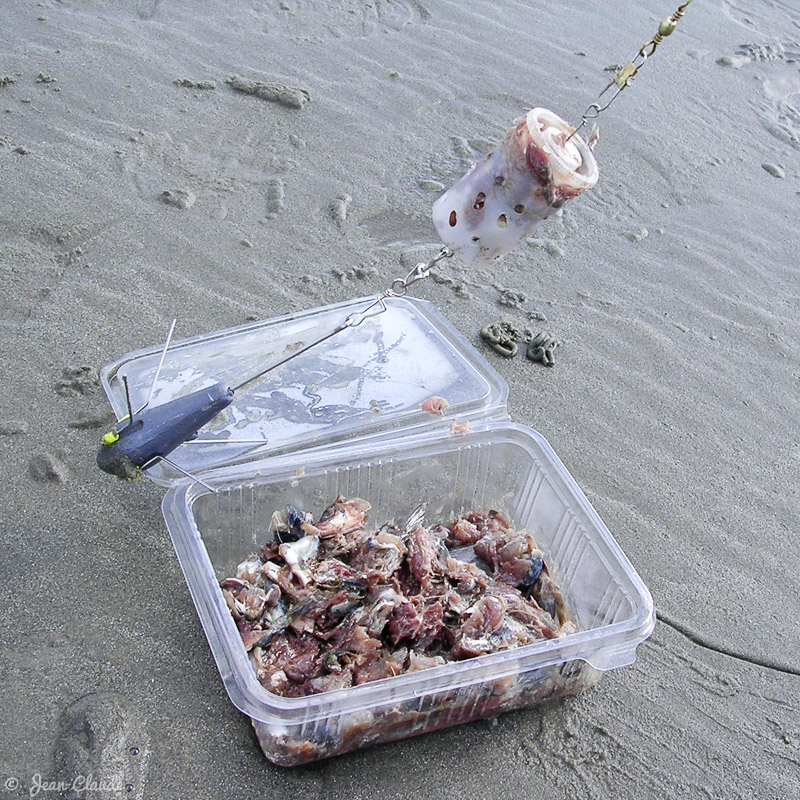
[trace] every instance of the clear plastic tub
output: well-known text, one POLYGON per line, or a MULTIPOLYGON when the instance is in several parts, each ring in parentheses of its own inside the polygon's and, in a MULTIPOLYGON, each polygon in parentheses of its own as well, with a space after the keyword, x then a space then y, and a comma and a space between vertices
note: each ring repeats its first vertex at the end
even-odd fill
MULTIPOLYGON (((479 354, 426 303, 403 299, 369 323, 385 347, 388 330, 403 331, 395 350, 398 375, 419 359, 422 345, 438 369, 407 371, 399 401, 391 387, 392 407, 380 421, 368 416, 366 429, 348 440, 334 434, 334 424, 325 436, 307 436, 295 452, 287 452, 284 439, 277 455, 243 447, 237 462, 199 473, 217 494, 188 479, 173 483, 161 506, 184 574, 222 678, 233 704, 250 717, 265 755, 277 765, 296 765, 380 742, 390 741, 536 704, 553 697, 573 694, 596 684, 604 671, 632 663, 636 648, 654 629, 652 597, 616 542, 546 441, 536 431, 504 419, 505 384, 479 354), (345 689, 299 698, 283 698, 260 686, 218 585, 219 580, 234 574, 236 565, 270 537, 269 522, 273 511, 290 504, 319 513, 339 494, 362 497, 372 503, 371 518, 378 526, 389 519, 401 522, 419 502, 427 502, 427 520, 444 521, 472 509, 498 509, 534 535, 579 630, 575 634, 345 689), (419 402, 448 384, 455 402, 443 419, 419 411, 419 402), (454 435, 450 428, 453 417, 471 422, 471 432, 454 435), (410 335, 415 344, 404 357, 402 350, 410 335)), ((102 372, 112 403, 119 403, 119 370, 124 366, 129 377, 148 374, 155 349, 124 358, 102 372)), ((204 347, 229 345, 247 327, 175 345, 193 348, 201 360, 204 347)), ((296 324, 296 317, 259 324, 273 340, 277 329, 296 324)), ((348 363, 348 341, 337 343, 339 361, 348 363)), ((307 321, 331 315, 328 308, 304 315, 307 321)), ((368 408, 375 399, 362 383, 359 390, 368 408)), ((387 382, 380 371, 372 375, 375 391, 387 382)), ((333 308, 359 307, 358 302, 333 308)))

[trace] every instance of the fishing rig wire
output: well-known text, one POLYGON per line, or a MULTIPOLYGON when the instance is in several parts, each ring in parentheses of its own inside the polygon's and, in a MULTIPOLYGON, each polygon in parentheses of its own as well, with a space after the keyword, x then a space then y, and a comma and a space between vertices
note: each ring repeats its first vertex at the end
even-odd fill
POLYGON ((660 22, 657 32, 654 37, 642 46, 632 60, 619 69, 605 88, 600 92, 595 101, 589 104, 582 116, 580 123, 565 141, 568 141, 580 131, 589 120, 594 120, 611 105, 618 95, 629 85, 648 58, 652 56, 663 39, 673 33, 692 0, 686 0, 671 15, 660 22), (614 92, 603 101, 604 96, 610 91, 614 92))
POLYGON ((439 253, 428 261, 417 264, 405 277, 395 279, 389 288, 383 291, 371 304, 361 311, 352 313, 341 323, 335 328, 316 340, 293 352, 282 359, 246 378, 230 388, 236 391, 264 376, 264 375, 348 328, 357 327, 365 320, 387 310, 386 300, 390 298, 402 297, 406 295, 410 286, 420 280, 429 276, 432 268, 440 261, 445 258, 451 257, 455 252, 445 245, 439 253))

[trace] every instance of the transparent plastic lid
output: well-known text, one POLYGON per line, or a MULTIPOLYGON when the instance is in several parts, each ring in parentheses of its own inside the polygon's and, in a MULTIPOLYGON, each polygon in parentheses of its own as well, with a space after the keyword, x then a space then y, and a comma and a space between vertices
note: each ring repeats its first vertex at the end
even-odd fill
MULTIPOLYGON (((339 333, 235 392, 233 403, 203 428, 195 440, 182 445, 169 456, 181 468, 195 474, 210 468, 394 430, 449 424, 455 418, 472 418, 505 413, 508 388, 503 379, 427 301, 395 297, 387 302, 387 310, 339 333), (449 404, 443 418, 421 408, 424 401, 430 397, 443 397, 449 404)), ((151 408, 219 382, 232 386, 335 329, 349 314, 363 310, 374 297, 354 300, 171 343, 150 400, 151 408)), ((127 355, 101 369, 101 381, 118 419, 127 414, 123 376, 127 377, 133 408, 140 408, 149 395, 164 345, 127 355)), ((145 473, 163 486, 183 476, 162 462, 145 473)))

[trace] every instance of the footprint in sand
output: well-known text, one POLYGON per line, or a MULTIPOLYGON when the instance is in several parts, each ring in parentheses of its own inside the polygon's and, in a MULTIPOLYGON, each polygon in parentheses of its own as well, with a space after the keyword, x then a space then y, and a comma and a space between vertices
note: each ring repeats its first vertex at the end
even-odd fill
POLYGON ((735 69, 754 68, 763 74, 761 84, 765 97, 757 116, 764 128, 780 141, 800 151, 800 44, 774 42, 765 44, 745 44, 740 46, 733 55, 720 58, 717 63, 735 69))
POLYGON ((75 397, 83 395, 94 394, 100 386, 100 379, 96 369, 92 365, 65 366, 62 371, 62 378, 57 381, 54 388, 57 394, 66 397, 75 397))
POLYGON ((763 126, 780 141, 790 145, 794 150, 800 150, 800 70, 796 69, 792 73, 776 75, 764 80, 762 84, 768 99, 759 114, 759 118, 763 126))
POLYGON ((136 14, 141 19, 152 19, 155 14, 159 4, 160 0, 137 0, 136 5, 136 14))
POLYGON ((789 0, 763 0, 759 3, 754 3, 750 0, 723 0, 722 7, 725 14, 734 22, 760 36, 774 36, 776 31, 790 30, 797 25, 798 18, 798 10, 796 4, 789 0))
POLYGON ((34 480, 41 483, 48 483, 65 484, 69 477, 68 455, 65 451, 61 450, 53 453, 40 453, 31 457, 29 461, 29 473, 34 480))
POLYGON ((90 797, 94 800, 110 800, 122 797, 140 799, 144 797, 144 788, 150 751, 149 737, 142 717, 122 695, 108 692, 88 694, 78 699, 64 710, 59 721, 59 730, 54 749, 54 773, 60 786, 66 788, 60 796, 64 800, 74 800, 90 797))
POLYGON ((58 287, 71 268, 79 263, 89 249, 91 241, 100 236, 113 222, 96 223, 84 222, 69 227, 52 230, 48 223, 35 222, 19 224, 4 219, 0 223, 0 295, 5 300, 0 306, 0 330, 17 328, 37 312, 39 305, 47 300, 58 287))
POLYGON ((253 3, 251 10, 240 12, 256 15, 270 33, 280 33, 301 41, 322 41, 335 38, 360 37, 400 30, 406 26, 425 22, 431 18, 431 12, 418 0, 384 0, 380 2, 369 2, 365 0, 291 0, 286 2, 253 3))
POLYGON ((741 0, 724 0, 723 8, 727 16, 735 22, 761 38, 763 42, 740 45, 734 54, 720 58, 718 64, 739 69, 750 67, 763 67, 762 87, 766 98, 758 115, 763 127, 777 139, 800 151, 800 42, 781 40, 785 33, 800 28, 800 9, 794 4, 777 0, 755 4, 741 0))

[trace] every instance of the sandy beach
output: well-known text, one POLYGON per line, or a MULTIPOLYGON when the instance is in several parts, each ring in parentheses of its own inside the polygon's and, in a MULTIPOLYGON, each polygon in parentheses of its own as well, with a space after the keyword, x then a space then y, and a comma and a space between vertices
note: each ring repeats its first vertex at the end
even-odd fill
POLYGON ((798 524, 800 489, 800 8, 789 0, 698 1, 600 121, 599 185, 568 204, 516 250, 488 267, 447 260, 412 293, 433 303, 509 382, 509 416, 546 436, 653 594, 659 622, 631 666, 610 672, 585 695, 292 769, 277 768, 264 759, 247 718, 230 705, 160 514, 163 490, 146 479, 123 483, 97 470, 96 446, 113 417, 96 375, 102 366, 123 354, 160 343, 173 317, 181 338, 378 292, 441 247, 430 218, 431 205, 531 107, 544 106, 573 121, 677 5, 663 0, 624 3, 374 0, 196 3, 185 0, 6 1, 0 10, 0 465, 0 588, 0 795, 26 798, 86 750, 79 698, 99 694, 92 731, 126 730, 131 747, 117 759, 127 787, 97 787, 85 797, 188 798, 501 798, 791 798, 800 796, 800 616, 798 524), (558 341, 552 369, 519 357, 501 359, 480 340, 480 327, 499 320, 547 332, 558 341))

